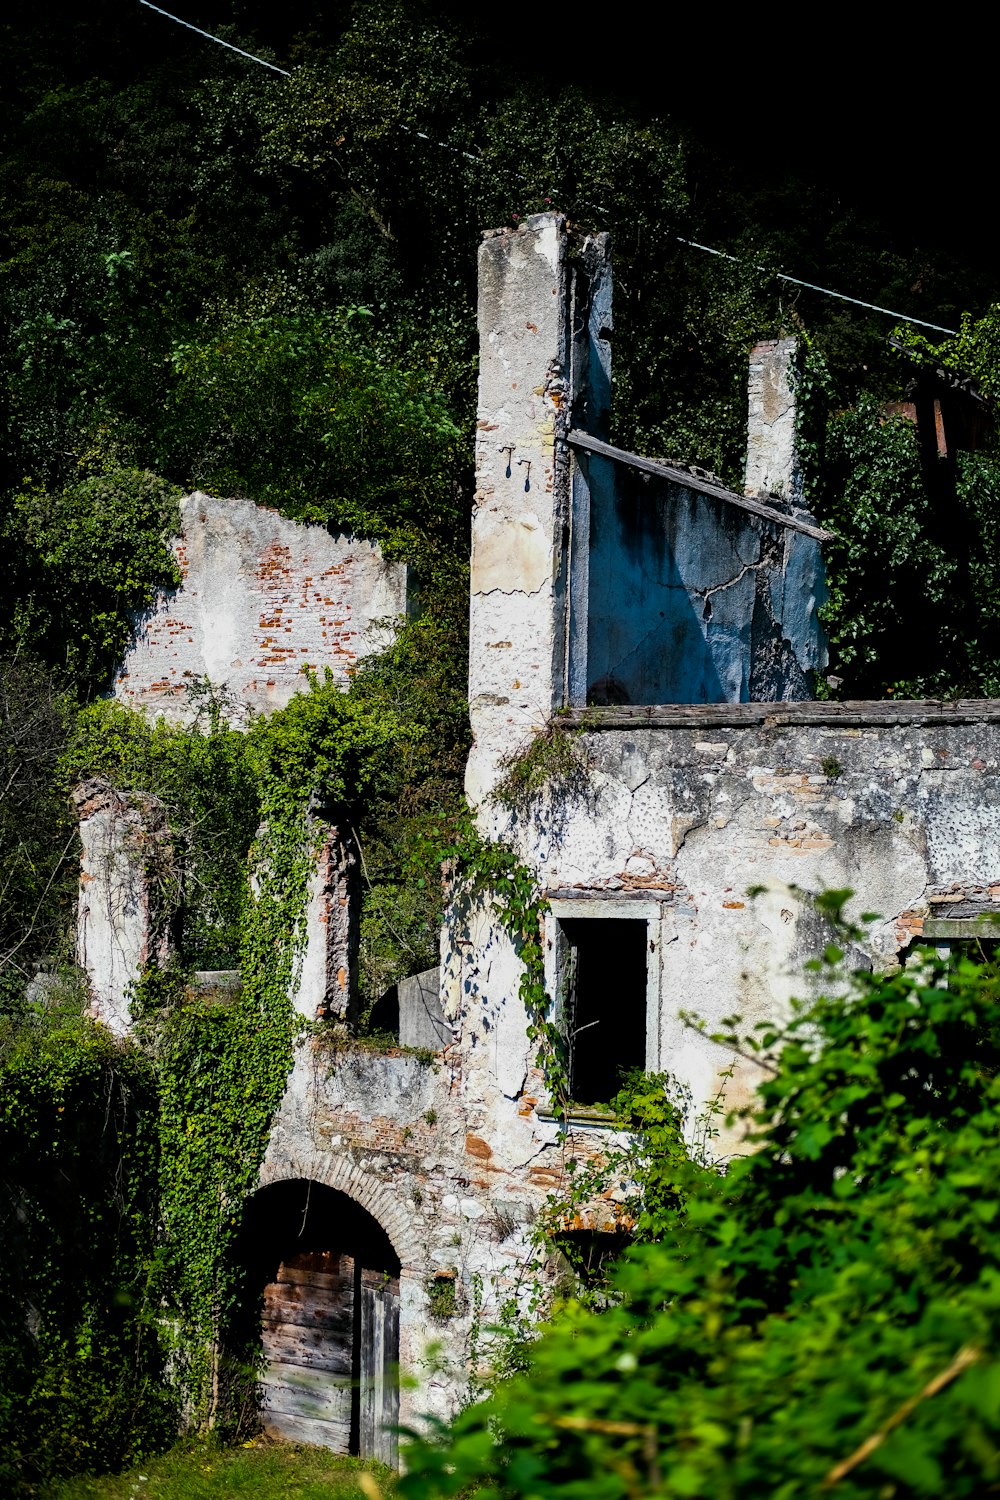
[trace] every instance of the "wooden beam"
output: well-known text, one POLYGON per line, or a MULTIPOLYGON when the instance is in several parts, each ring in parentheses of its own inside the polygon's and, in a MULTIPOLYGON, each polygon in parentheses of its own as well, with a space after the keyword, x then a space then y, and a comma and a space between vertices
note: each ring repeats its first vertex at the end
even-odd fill
POLYGON ((834 540, 834 533, 807 523, 761 501, 737 494, 685 470, 675 468, 662 462, 634 455, 572 428, 567 435, 567 442, 571 447, 615 461, 688 489, 713 497, 775 524, 797 531, 821 542, 834 540))
POLYGON ((555 722, 562 727, 596 731, 645 728, 676 729, 815 727, 857 728, 913 725, 917 727, 1000 722, 1000 700, 860 700, 843 702, 818 702, 814 701, 651 705, 608 705, 569 708, 560 712, 555 722))

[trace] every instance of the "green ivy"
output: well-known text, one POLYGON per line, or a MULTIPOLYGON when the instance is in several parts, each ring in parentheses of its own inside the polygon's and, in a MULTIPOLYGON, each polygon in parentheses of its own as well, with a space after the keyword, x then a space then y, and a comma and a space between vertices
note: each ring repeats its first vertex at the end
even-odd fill
POLYGON ((512 943, 522 967, 518 992, 527 1016, 527 1038, 536 1048, 535 1060, 549 1089, 553 1110, 563 1119, 569 1098, 566 1039, 553 1018, 554 1005, 545 984, 544 917, 549 908, 531 871, 520 861, 515 852, 502 842, 484 840, 468 816, 460 820, 449 843, 430 838, 435 862, 453 872, 452 901, 488 903, 498 915, 512 943))
POLYGON ((209 692, 194 693, 188 727, 173 727, 106 700, 83 709, 61 766, 62 785, 99 774, 123 792, 157 797, 165 812, 176 879, 161 889, 162 921, 181 897, 180 946, 172 969, 146 971, 132 998, 139 1046, 118 1044, 91 1022, 28 1007, 18 1021, 0 1021, 0 1130, 6 1163, 0 1211, 24 1253, 6 1267, 13 1305, 37 1306, 40 1320, 14 1329, 0 1350, 7 1399, 0 1422, 19 1434, 12 1461, 18 1475, 125 1461, 181 1413, 186 1424, 229 1432, 254 1406, 259 1348, 238 1342, 240 1270, 233 1252, 246 1198, 254 1190, 302 1022, 291 1000, 302 955, 309 881, 326 816, 349 829, 361 799, 384 791, 397 757, 417 733, 385 708, 343 693, 328 674, 310 679, 285 708, 239 732, 226 725, 223 704, 209 692), (191 969, 237 958, 243 986, 232 1001, 201 993, 191 982, 191 969), (84 1407, 88 1401, 101 1426, 98 1440, 84 1407))
POLYGON ((543 730, 535 734, 528 746, 517 754, 506 758, 500 762, 500 779, 491 793, 491 800, 498 804, 520 812, 526 811, 534 797, 546 786, 565 795, 586 786, 586 766, 578 743, 579 732, 569 730, 556 718, 543 730))
POLYGON ((773 1500, 830 1492, 846 1499, 983 1495, 1000 1483, 1000 1268, 996 1229, 1000 1087, 995 968, 961 960, 944 965, 932 950, 897 975, 844 974, 841 947, 832 943, 820 968, 830 987, 826 997, 796 1006, 786 1025, 761 1025, 747 1036, 737 1019, 719 1038, 760 1062, 766 1080, 744 1115, 757 1151, 686 1183, 686 1211, 669 1218, 659 1239, 624 1255, 600 1312, 570 1300, 527 1352, 527 1368, 460 1415, 440 1437, 411 1443, 400 1491, 412 1500, 467 1494, 563 1500, 630 1500, 634 1496, 766 1496, 773 1500))
POLYGON ((150 1267, 155 1250, 158 1170, 156 1071, 136 1046, 118 1042, 82 1014, 83 989, 74 978, 51 979, 44 998, 15 1019, 0 1021, 0 1221, 4 1251, 0 1261, 0 1291, 6 1311, 0 1334, 0 1485, 7 1494, 31 1492, 36 1482, 67 1469, 103 1469, 136 1461, 176 1432, 177 1409, 165 1385, 154 1300, 149 1297, 150 1267))

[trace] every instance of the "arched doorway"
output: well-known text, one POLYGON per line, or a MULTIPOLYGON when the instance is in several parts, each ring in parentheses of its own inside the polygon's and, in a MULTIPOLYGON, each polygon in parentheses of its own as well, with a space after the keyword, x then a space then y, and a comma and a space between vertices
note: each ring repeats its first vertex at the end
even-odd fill
POLYGON ((246 1271, 245 1313, 258 1316, 264 1355, 262 1420, 266 1431, 281 1439, 310 1443, 396 1465, 397 1455, 400 1260, 376 1219, 347 1195, 315 1181, 297 1179, 262 1188, 248 1203, 241 1238, 241 1258, 246 1271))

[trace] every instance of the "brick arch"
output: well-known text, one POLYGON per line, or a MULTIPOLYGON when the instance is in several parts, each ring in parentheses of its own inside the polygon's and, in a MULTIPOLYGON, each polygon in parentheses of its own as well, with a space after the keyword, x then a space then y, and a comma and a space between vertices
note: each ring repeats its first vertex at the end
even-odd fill
POLYGON ((405 1209, 394 1193, 379 1179, 363 1171, 344 1158, 316 1153, 272 1162, 266 1162, 260 1173, 256 1191, 285 1181, 298 1180, 313 1180, 343 1193, 364 1208, 379 1224, 389 1239, 404 1271, 419 1270, 424 1257, 412 1222, 412 1213, 405 1209))

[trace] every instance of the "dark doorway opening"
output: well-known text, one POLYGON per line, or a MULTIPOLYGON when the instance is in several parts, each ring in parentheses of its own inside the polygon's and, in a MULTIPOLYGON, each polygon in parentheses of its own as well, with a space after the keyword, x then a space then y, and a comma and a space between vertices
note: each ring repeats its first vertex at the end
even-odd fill
POLYGON ((560 922, 563 941, 561 994, 569 1063, 570 1094, 574 1103, 590 1106, 608 1102, 620 1088, 623 1074, 646 1065, 648 923, 644 920, 579 918, 560 922))
POLYGON ((248 1203, 238 1249, 245 1272, 239 1311, 244 1341, 251 1345, 255 1331, 264 1349, 262 1425, 275 1437, 321 1445, 337 1451, 397 1464, 399 1313, 399 1261, 385 1233, 373 1217, 346 1195, 313 1181, 294 1180, 263 1189, 248 1203))

